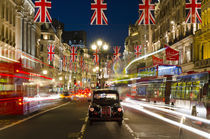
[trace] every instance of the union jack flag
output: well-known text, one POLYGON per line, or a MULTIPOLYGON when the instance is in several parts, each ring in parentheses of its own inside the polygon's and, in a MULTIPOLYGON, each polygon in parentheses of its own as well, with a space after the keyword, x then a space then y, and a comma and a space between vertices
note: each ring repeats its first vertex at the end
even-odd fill
POLYGON ((151 0, 140 0, 139 8, 140 16, 138 21, 138 25, 144 24, 146 25, 151 24, 155 24, 155 18, 154 14, 155 8, 155 2, 157 1, 151 0))
POLYGON ((141 54, 142 46, 140 45, 136 46, 134 48, 136 52, 135 52, 137 59, 142 53, 141 54))
POLYGON ((186 0, 186 7, 185 5, 186 9, 186 23, 202 23, 201 14, 201 0, 186 0))
POLYGON ((52 20, 52 19, 49 13, 48 9, 51 9, 51 1, 45 0, 36 0, 35 3, 35 7, 37 10, 37 11, 34 18, 34 22, 39 22, 43 23, 50 22, 51 24, 52 20))
POLYGON ((82 55, 80 58, 80 66, 83 71, 84 69, 84 61, 82 55))
POLYGON ((96 25, 104 25, 102 24, 108 25, 108 21, 106 16, 104 12, 104 10, 107 10, 107 3, 104 3, 104 0, 94 0, 94 3, 91 3, 91 10, 94 10, 94 12, 91 18, 91 25, 95 24, 94 23, 94 21, 96 21, 96 25))
POLYGON ((77 57, 77 53, 76 50, 77 52, 77 47, 74 47, 74 46, 70 48, 71 54, 70 52, 72 62, 75 62, 77 57))
POLYGON ((55 46, 51 45, 49 45, 48 48, 48 61, 51 62, 54 60, 54 56, 55 52, 54 53, 55 46))
POLYGON ((73 64, 71 59, 70 57, 69 66, 69 70, 72 70, 73 68, 73 64))
POLYGON ((99 59, 98 50, 96 48, 96 52, 92 55, 94 55, 94 62, 99 65, 99 59))
POLYGON ((114 54, 114 59, 117 60, 118 60, 120 55, 121 55, 120 52, 119 52, 121 47, 120 46, 116 46, 112 49, 114 49, 114 53, 113 56, 114 54))
POLYGON ((87 74, 89 70, 88 67, 88 66, 89 65, 85 64, 85 67, 87 74))
POLYGON ((66 56, 63 56, 63 67, 65 68, 67 63, 66 58, 66 56))

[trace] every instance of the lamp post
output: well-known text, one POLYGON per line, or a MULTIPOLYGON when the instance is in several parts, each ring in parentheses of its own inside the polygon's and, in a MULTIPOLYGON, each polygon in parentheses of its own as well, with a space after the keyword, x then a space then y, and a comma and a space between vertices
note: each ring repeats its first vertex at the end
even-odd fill
MULTIPOLYGON (((98 51, 99 49, 99 66, 95 68, 98 68, 93 72, 98 71, 99 75, 98 74, 98 79, 96 80, 99 80, 99 83, 102 88, 103 86, 103 84, 102 84, 100 79, 99 78, 101 75, 101 65, 102 67, 101 62, 101 57, 102 59, 101 55, 103 51, 104 52, 108 50, 109 49, 109 45, 105 42, 101 40, 97 40, 99 41, 94 42, 91 47, 92 50, 94 51, 98 51)), ((103 76, 103 74, 101 78, 102 80, 103 76)))

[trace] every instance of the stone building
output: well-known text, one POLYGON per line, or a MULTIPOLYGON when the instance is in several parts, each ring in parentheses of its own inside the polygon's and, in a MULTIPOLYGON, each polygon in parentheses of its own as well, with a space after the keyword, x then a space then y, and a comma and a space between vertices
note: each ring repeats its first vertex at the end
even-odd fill
MULTIPOLYGON (((179 61, 167 61, 166 59, 165 50, 155 55, 155 56, 164 60, 164 64, 177 65, 181 65, 183 72, 188 72, 194 70, 194 56, 195 52, 192 50, 195 46, 194 42, 194 38, 195 34, 200 28, 198 24, 191 24, 185 23, 185 0, 161 0, 156 4, 155 11, 156 25, 139 25, 141 26, 136 25, 131 27, 129 27, 129 36, 127 37, 125 42, 126 54, 131 55, 127 53, 133 51, 133 45, 138 43, 146 45, 143 55, 150 53, 155 52, 163 48, 167 45, 176 50, 179 51, 179 61), (131 32, 130 30, 135 30, 131 32)), ((147 67, 153 65, 152 57, 150 56, 138 62, 147 67)), ((130 67, 131 71, 137 68, 139 68, 134 65, 130 67)), ((133 58, 127 58, 130 59, 135 59, 133 58)))
POLYGON ((10 61, 16 62, 21 59, 23 64, 25 68, 34 69, 35 69, 36 65, 34 61, 27 57, 36 57, 36 43, 35 36, 36 26, 33 22, 33 16, 35 11, 33 2, 30 0, 1 0, 0 3, 0 55, 2 59, 6 59, 10 61))
MULTIPOLYGON (((153 51, 156 51, 164 47, 164 45, 168 45, 172 48, 180 52, 179 55, 180 53, 179 61, 166 61, 165 51, 156 55, 157 57, 165 59, 164 60, 164 64, 180 65, 181 66, 183 71, 186 72, 190 71, 194 68, 193 57, 193 51, 194 43, 193 38, 195 33, 199 28, 198 24, 189 24, 185 23, 185 0, 161 0, 156 7, 157 8, 156 13, 156 24, 153 28, 152 39, 153 42, 152 47, 153 51)), ((152 65, 152 61, 151 59, 151 63, 152 65)))
MULTIPOLYGON (((149 53, 150 49, 149 44, 149 32, 148 32, 150 27, 148 26, 139 26, 136 21, 136 24, 134 25, 130 25, 128 31, 128 36, 125 40, 125 49, 123 55, 123 60, 125 64, 125 65, 131 61, 132 60, 136 58, 135 51, 134 47, 138 45, 141 45, 141 56, 146 55, 144 54, 149 53)), ((146 63, 145 62, 144 60, 138 62, 138 66, 132 67, 130 68, 130 72, 132 73, 136 73, 137 71, 137 67, 141 67, 142 63, 146 63)))
POLYGON ((195 43, 193 51, 194 51, 195 71, 209 71, 210 69, 210 17, 209 19, 210 11, 210 1, 208 0, 203 0, 202 3, 202 20, 201 29, 196 32, 195 39, 195 43))

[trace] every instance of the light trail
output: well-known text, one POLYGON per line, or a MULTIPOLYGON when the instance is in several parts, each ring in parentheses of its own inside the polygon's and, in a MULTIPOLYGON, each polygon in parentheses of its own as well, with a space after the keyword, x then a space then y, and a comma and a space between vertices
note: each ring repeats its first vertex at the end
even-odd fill
POLYGON ((113 81, 109 82, 112 84, 117 82, 130 81, 141 79, 141 77, 137 78, 133 78, 120 80, 113 81))
POLYGON ((34 102, 39 101, 52 100, 60 99, 60 95, 50 95, 52 96, 43 97, 37 96, 39 97, 30 97, 32 98, 28 97, 24 97, 23 100, 26 102, 34 102))
POLYGON ((0 58, 4 59, 8 61, 12 62, 21 63, 18 61, 13 59, 0 55, 0 58))
MULTIPOLYGON (((141 107, 145 107, 149 108, 154 109, 165 112, 172 114, 177 115, 188 118, 194 120, 200 121, 206 123, 206 124, 210 124, 210 120, 209 120, 202 118, 193 116, 186 114, 185 114, 178 112, 162 108, 158 107, 152 106, 149 104, 142 103, 138 101, 128 99, 127 102, 129 102, 133 104, 137 104, 143 106, 141 107)), ((165 107, 167 107, 166 105, 165 107)))
POLYGON ((146 110, 139 106, 140 105, 126 103, 122 102, 121 104, 124 106, 135 109, 147 114, 160 120, 164 121, 168 123, 176 126, 180 128, 182 128, 198 135, 206 138, 210 139, 210 134, 206 132, 200 130, 189 126, 183 124, 182 122, 180 123, 177 122, 164 117, 162 117, 162 116, 150 111, 146 110))
POLYGON ((135 59, 128 64, 125 69, 126 73, 128 73, 128 71, 127 71, 130 66, 134 63, 138 61, 148 57, 156 54, 166 50, 168 47, 164 48, 163 48, 157 51, 151 53, 143 56, 135 59))

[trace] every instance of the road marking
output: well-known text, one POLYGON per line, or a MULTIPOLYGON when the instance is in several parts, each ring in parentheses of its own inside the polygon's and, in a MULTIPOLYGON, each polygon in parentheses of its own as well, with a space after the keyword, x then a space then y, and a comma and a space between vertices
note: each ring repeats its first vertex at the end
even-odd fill
POLYGON ((79 135, 78 139, 83 139, 84 137, 84 135, 86 128, 88 120, 88 113, 84 121, 84 123, 82 127, 80 133, 80 137, 79 135))
POLYGON ((129 121, 129 118, 124 118, 123 117, 124 121, 129 121))
POLYGON ((67 102, 67 103, 54 107, 44 111, 40 112, 29 117, 22 120, 20 120, 16 122, 6 126, 2 128, 0 128, 0 132, 1 131, 14 126, 24 122, 33 118, 40 115, 53 110, 61 107, 69 104, 71 102, 67 102))
POLYGON ((134 138, 134 139, 138 139, 135 137, 135 132, 132 130, 130 126, 123 121, 123 124, 129 132, 134 138))

